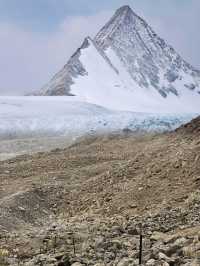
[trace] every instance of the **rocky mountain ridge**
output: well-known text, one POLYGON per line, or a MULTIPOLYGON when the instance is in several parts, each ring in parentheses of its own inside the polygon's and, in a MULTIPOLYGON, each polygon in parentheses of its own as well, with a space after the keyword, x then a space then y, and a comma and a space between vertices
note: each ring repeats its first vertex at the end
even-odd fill
POLYGON ((76 96, 80 97, 85 101, 106 106, 116 109, 122 109, 138 111, 146 111, 143 106, 152 106, 146 110, 160 109, 164 112, 171 103, 173 110, 182 111, 185 106, 186 110, 198 110, 200 95, 200 71, 197 70, 188 63, 169 45, 154 32, 151 27, 128 6, 124 6, 119 8, 110 20, 100 31, 93 40, 89 36, 85 39, 82 45, 69 60, 62 70, 55 75, 49 83, 37 94, 42 95, 59 95, 76 96), (109 98, 108 102, 104 101, 106 92, 109 98), (117 98, 121 98, 122 105, 118 103, 117 98), (193 101, 193 108, 190 106, 193 101), (109 104, 112 100, 113 104, 109 104))

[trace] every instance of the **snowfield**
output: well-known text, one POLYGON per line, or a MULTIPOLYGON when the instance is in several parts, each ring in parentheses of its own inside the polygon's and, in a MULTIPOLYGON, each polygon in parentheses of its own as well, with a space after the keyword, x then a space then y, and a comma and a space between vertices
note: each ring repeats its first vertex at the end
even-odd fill
MULTIPOLYGON (((72 94, 76 95, 85 102, 92 103, 109 108, 117 110, 152 113, 170 113, 174 112, 185 113, 189 113, 200 112, 200 95, 185 87, 184 82, 187 81, 192 83, 190 76, 185 74, 184 79, 174 82, 175 86, 178 90, 180 96, 178 96, 170 92, 167 98, 161 97, 161 95, 154 89, 140 87, 130 76, 115 53, 110 49, 107 50, 107 55, 116 68, 117 72, 110 66, 99 52, 91 39, 88 39, 89 46, 82 50, 79 60, 87 71, 88 75, 79 76, 71 87, 72 94)), ((59 87, 59 79, 57 85, 59 87)))
POLYGON ((125 130, 129 129, 135 132, 160 132, 174 129, 178 127, 182 124, 188 122, 198 114, 150 114, 120 111, 113 111, 97 105, 76 101, 74 101, 74 97, 48 97, 32 96, 16 97, 0 96, 0 139, 9 139, 33 137, 52 136, 65 136, 73 138, 79 137, 85 134, 102 133, 107 133, 125 130))

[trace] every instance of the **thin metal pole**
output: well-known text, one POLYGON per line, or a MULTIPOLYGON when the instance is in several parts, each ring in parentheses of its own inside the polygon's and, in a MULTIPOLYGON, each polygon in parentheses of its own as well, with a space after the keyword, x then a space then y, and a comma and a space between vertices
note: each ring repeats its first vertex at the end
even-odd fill
POLYGON ((142 228, 142 224, 140 224, 140 240, 139 255, 139 265, 142 265, 142 256, 143 242, 142 228))
POLYGON ((74 255, 76 255, 76 251, 75 242, 75 238, 73 233, 73 240, 72 238, 73 243, 73 247, 74 255))

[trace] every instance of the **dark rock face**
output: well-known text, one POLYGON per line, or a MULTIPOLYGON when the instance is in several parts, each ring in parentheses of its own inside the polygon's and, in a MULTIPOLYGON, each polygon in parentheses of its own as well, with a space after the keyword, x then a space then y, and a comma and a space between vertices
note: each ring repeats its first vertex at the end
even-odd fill
POLYGON ((186 124, 182 126, 178 129, 176 131, 181 133, 190 134, 199 134, 200 137, 200 117, 196 117, 198 118, 193 119, 191 122, 186 124))
POLYGON ((84 67, 80 61, 79 58, 81 53, 81 49, 85 49, 88 44, 85 40, 81 48, 77 50, 75 54, 71 57, 67 64, 63 67, 63 69, 54 76, 50 82, 44 87, 40 93, 37 94, 42 95, 57 96, 62 95, 73 96, 73 93, 71 93, 70 88, 74 83, 73 79, 79 76, 83 76, 88 74, 84 67))

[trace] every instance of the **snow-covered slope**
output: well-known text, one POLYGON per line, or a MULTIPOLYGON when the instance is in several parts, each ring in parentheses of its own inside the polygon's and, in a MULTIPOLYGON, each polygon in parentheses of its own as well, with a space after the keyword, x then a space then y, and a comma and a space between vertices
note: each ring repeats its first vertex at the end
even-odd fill
POLYGON ((190 121, 196 115, 181 115, 175 114, 167 115, 150 114, 127 112, 112 111, 96 105, 80 102, 74 102, 72 97, 2 97, 0 99, 0 139, 21 138, 43 136, 68 136, 74 138, 85 134, 100 133, 107 133, 129 129, 130 130, 139 132, 144 131, 148 132, 153 131, 162 131, 174 129, 182 124, 190 121))
POLYGON ((100 31, 94 39, 86 38, 82 45, 70 59, 61 71, 55 75, 52 79, 39 93, 39 95, 65 95, 70 96, 74 95, 74 100, 79 100, 104 106, 108 108, 141 112, 189 112, 200 112, 200 72, 194 68, 180 57, 178 53, 162 39, 158 37, 148 24, 131 10, 129 6, 124 6, 117 10, 115 14, 111 19, 100 31))

